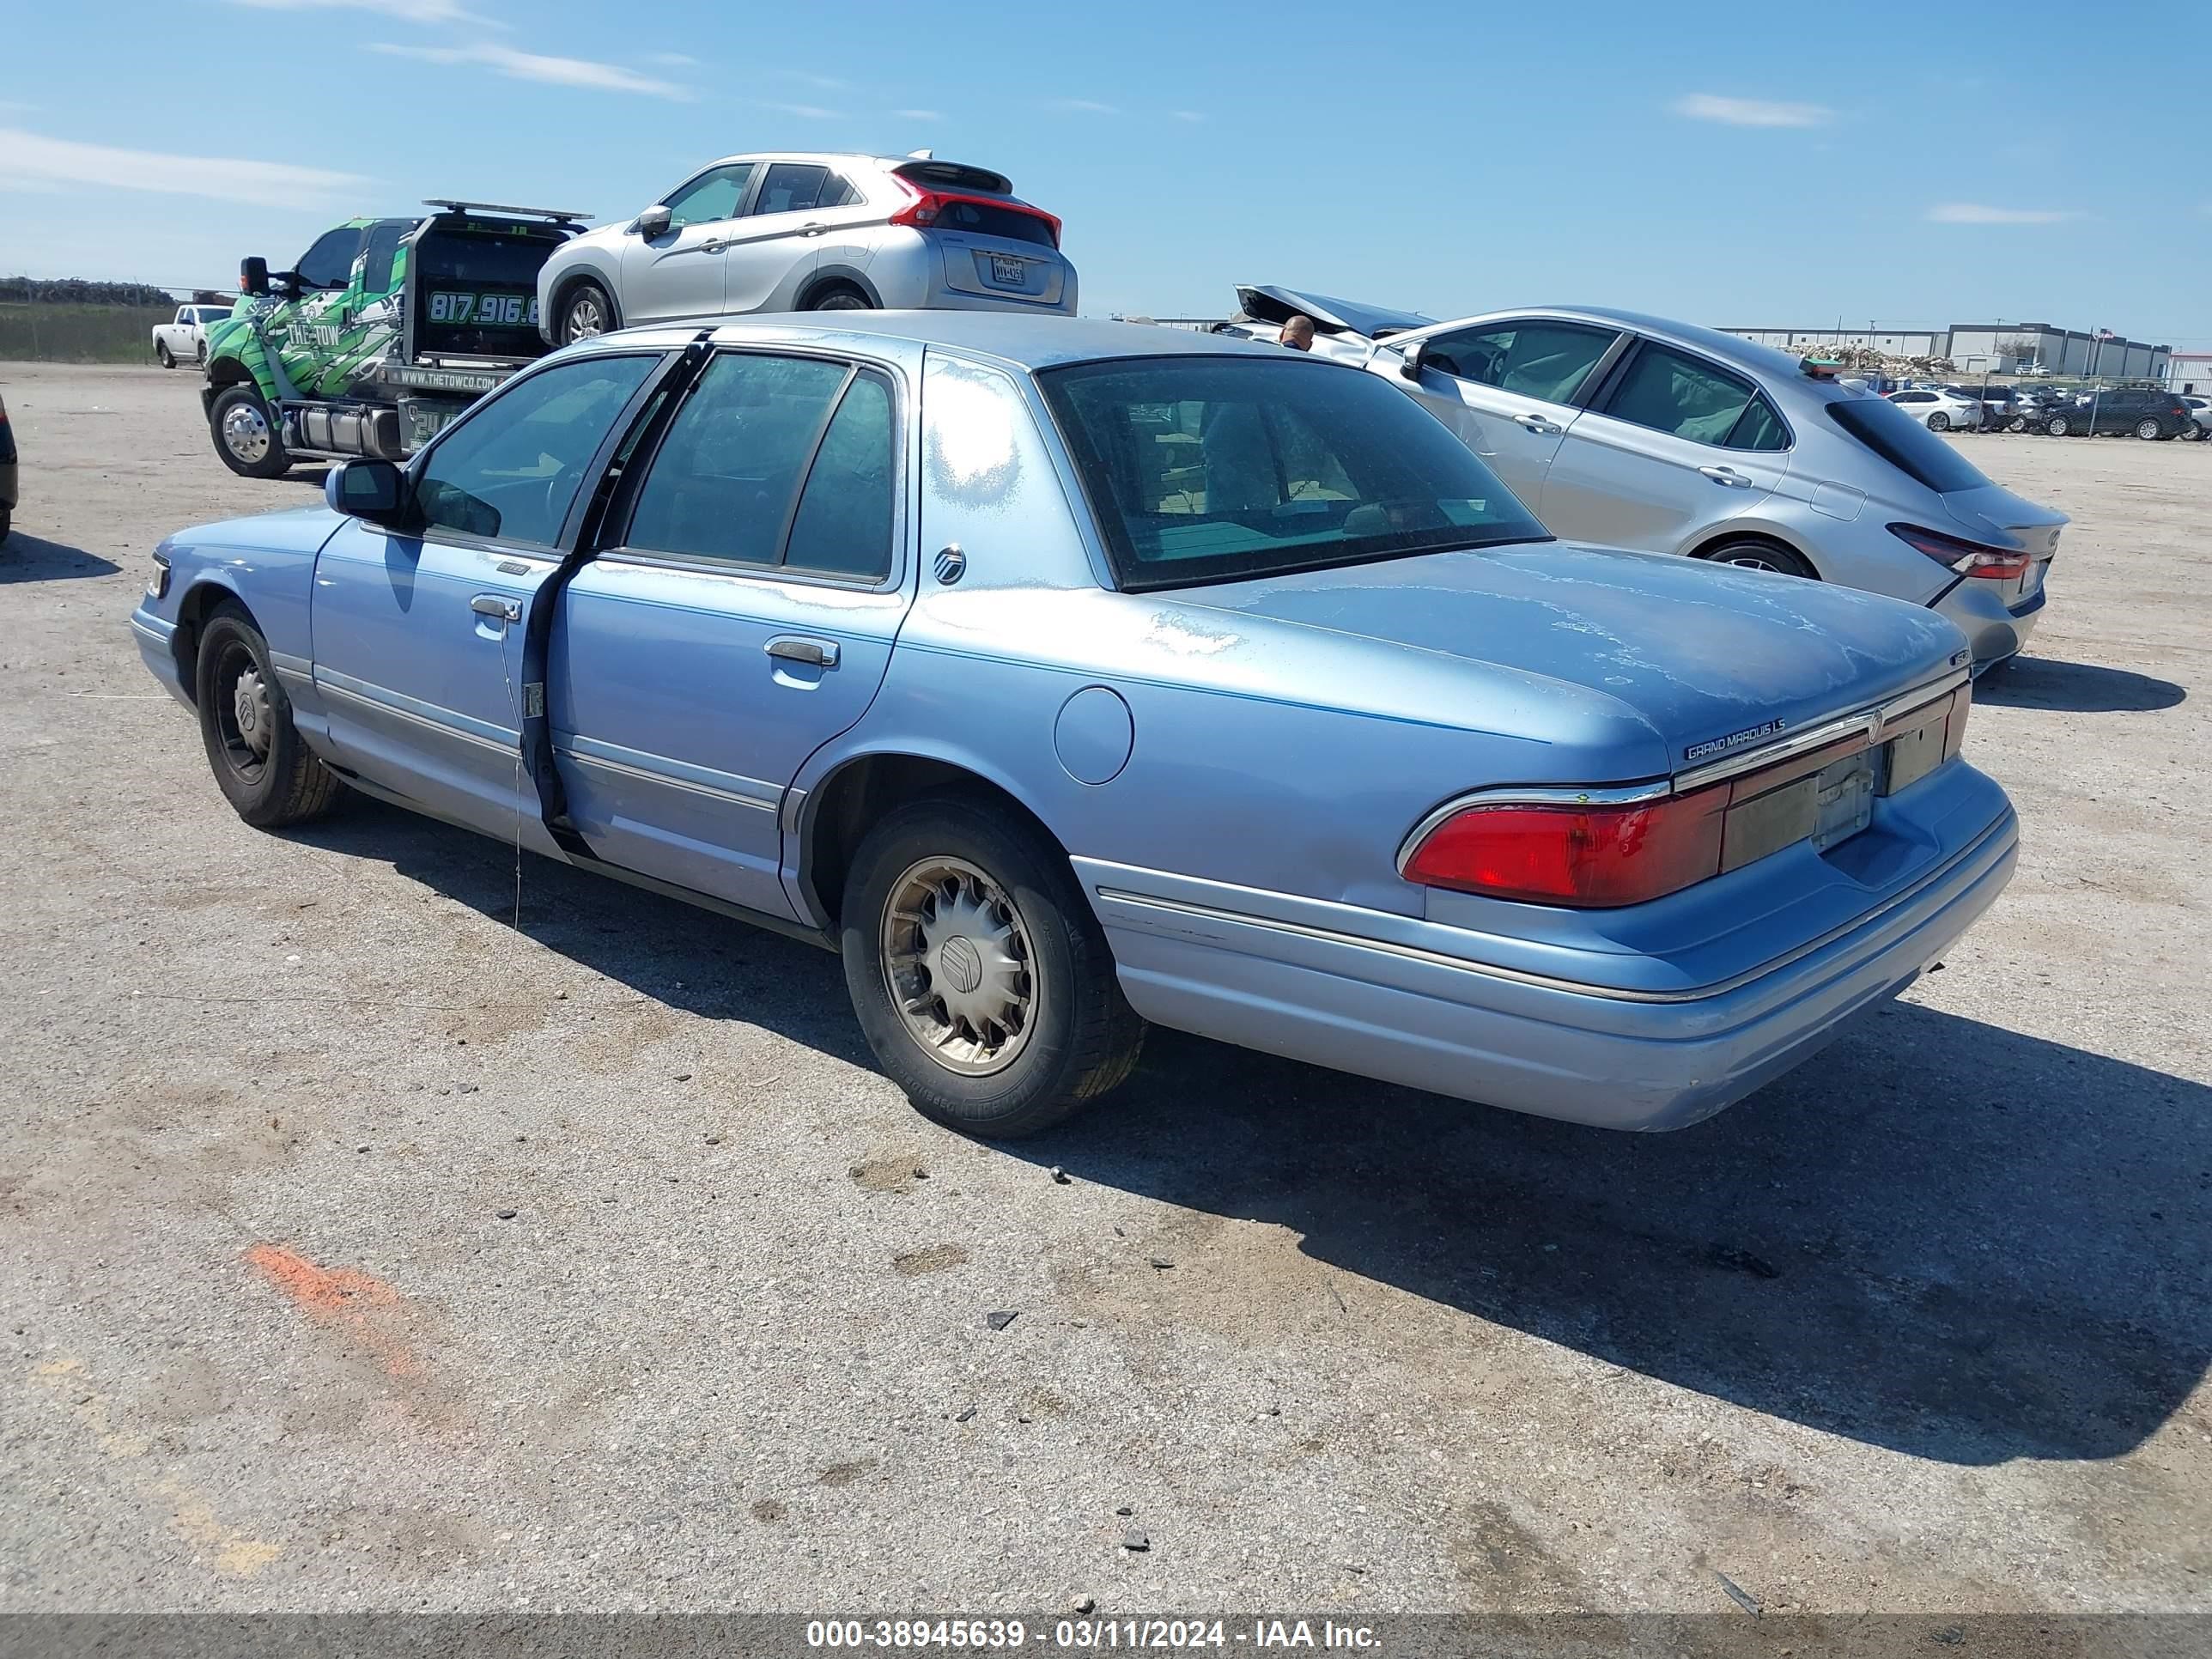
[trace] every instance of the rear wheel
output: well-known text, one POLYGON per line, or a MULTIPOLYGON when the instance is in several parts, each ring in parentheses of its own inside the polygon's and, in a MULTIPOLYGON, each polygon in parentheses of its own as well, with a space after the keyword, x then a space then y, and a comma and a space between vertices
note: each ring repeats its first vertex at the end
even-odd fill
POLYGON ((1060 850, 1027 823, 966 797, 936 795, 894 810, 869 833, 856 854, 842 904, 842 945, 848 992, 875 1058, 923 1115, 961 1132, 992 1138, 1021 1138, 1050 1128, 1127 1078, 1140 1048, 1144 1025, 1122 995, 1107 943, 1060 850))
POLYGON ((573 289, 562 303, 557 343, 565 345, 608 332, 617 326, 615 308, 610 295, 597 283, 586 281, 573 289))
POLYGON ((166 370, 173 368, 176 365, 176 360, 165 342, 157 341, 155 344, 155 354, 159 365, 166 370))
POLYGON ((2147 417, 2137 423, 2135 428, 2135 434, 2140 441, 2157 441, 2164 435, 2160 424, 2155 418, 2147 417))
POLYGON ((254 386, 242 382, 227 387, 213 400, 209 411, 210 431, 217 454, 232 471, 243 476, 264 479, 282 477, 292 465, 269 409, 254 386))
POLYGON ((1931 413, 1927 416, 1926 424, 1929 430, 1938 432, 1948 431, 1951 426, 1950 417, 1944 411, 1938 410, 1931 413))
POLYGON ((196 699, 205 749, 218 786, 242 819, 258 827, 276 828, 319 817, 331 809, 343 792, 343 783, 307 747, 295 726, 288 697, 272 667, 266 641, 242 611, 227 607, 216 612, 201 632, 195 669, 196 699))
POLYGON ((1774 543, 1755 538, 1742 538, 1723 543, 1698 556, 1705 562, 1742 568, 1761 569, 1805 579, 1817 580, 1817 573, 1799 555, 1774 543))
POLYGON ((823 290, 811 298, 805 309, 811 311, 832 311, 871 309, 875 308, 864 294, 849 286, 837 285, 823 290))

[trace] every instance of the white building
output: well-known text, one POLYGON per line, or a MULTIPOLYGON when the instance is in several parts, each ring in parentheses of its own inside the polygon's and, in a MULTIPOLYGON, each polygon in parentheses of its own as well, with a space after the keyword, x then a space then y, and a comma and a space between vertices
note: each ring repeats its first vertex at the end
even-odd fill
POLYGON ((2212 352, 2172 353, 2168 359, 2163 383, 2169 389, 2179 394, 2212 396, 2212 352))

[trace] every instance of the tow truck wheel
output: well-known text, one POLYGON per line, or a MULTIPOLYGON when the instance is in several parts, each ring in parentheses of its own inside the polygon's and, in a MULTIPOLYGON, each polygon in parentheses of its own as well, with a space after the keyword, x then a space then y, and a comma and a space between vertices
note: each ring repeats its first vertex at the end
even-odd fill
POLYGON ((282 477, 292 464, 269 408, 251 384, 237 384, 227 387, 213 400, 209 415, 212 440, 217 454, 233 471, 245 477, 266 479, 282 477))

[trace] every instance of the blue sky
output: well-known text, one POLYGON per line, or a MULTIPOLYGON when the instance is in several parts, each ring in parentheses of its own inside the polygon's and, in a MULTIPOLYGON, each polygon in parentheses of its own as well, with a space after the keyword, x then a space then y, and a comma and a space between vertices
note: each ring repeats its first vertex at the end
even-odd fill
POLYGON ((2202 0, 1910 3, 1449 3, 1003 5, 545 0, 24 0, 0 35, 0 272, 232 284, 243 253, 287 265, 328 222, 451 194, 626 216, 712 156, 754 148, 934 149, 1009 173, 1021 194, 1063 216, 1089 313, 1221 314, 1237 281, 1275 281, 1449 315, 1535 300, 1607 302, 1719 325, 2044 320, 2212 350, 2212 133, 2174 88, 2212 76, 2212 5, 2202 0))

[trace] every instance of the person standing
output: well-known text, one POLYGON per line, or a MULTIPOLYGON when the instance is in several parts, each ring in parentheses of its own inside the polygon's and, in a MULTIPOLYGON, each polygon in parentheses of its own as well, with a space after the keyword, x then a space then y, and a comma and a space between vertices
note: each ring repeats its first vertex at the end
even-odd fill
POLYGON ((1287 348, 1302 351, 1311 351, 1316 330, 1313 319, 1304 313, 1293 313, 1285 322, 1279 335, 1279 343, 1287 348))

